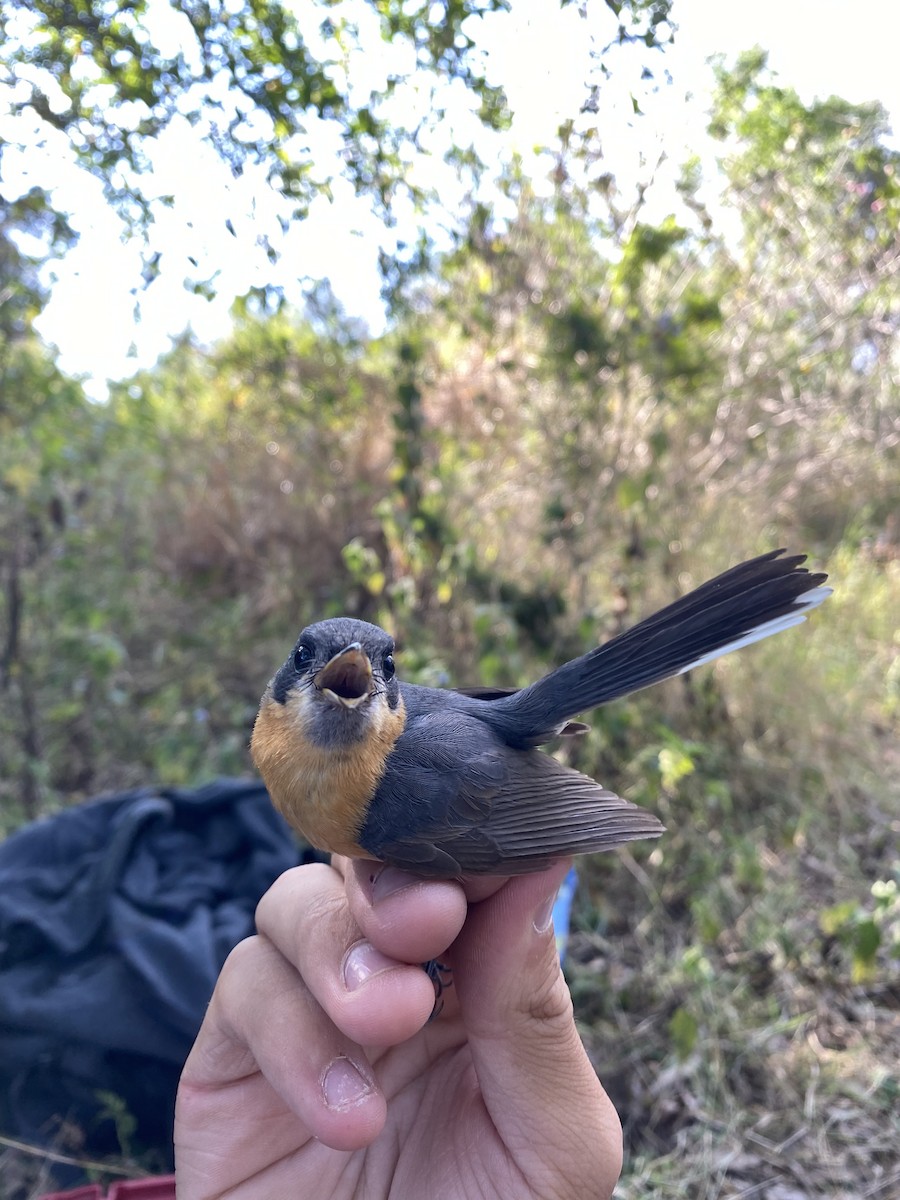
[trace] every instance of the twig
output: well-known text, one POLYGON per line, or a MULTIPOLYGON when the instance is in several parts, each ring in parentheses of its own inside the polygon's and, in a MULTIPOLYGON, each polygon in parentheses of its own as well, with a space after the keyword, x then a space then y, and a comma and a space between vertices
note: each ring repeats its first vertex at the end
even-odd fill
POLYGON ((142 1177, 148 1177, 147 1172, 119 1166, 115 1166, 102 1162, 89 1159, 81 1159, 27 1143, 4 1135, 0 1135, 0 1144, 14 1150, 60 1164, 77 1166, 85 1170, 94 1170, 108 1174, 117 1175, 129 1178, 142 1177))

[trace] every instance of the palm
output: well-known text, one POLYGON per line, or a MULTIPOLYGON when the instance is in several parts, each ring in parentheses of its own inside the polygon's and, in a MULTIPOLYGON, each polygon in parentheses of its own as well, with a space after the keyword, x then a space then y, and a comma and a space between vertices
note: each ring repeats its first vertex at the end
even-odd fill
POLYGON ((439 1196, 448 1200, 523 1194, 504 1185, 514 1166, 486 1109, 468 1047, 462 1039, 458 1022, 456 1030, 441 1029, 438 1037, 426 1031, 418 1045, 409 1044, 386 1052, 376 1068, 388 1096, 388 1120, 385 1133, 373 1146, 354 1153, 344 1191, 337 1185, 342 1164, 332 1162, 334 1197, 382 1197, 401 1200, 414 1196, 439 1196))
MULTIPOLYGON (((526 1195, 511 1150, 504 1145, 485 1103, 468 1046, 458 1038, 441 1052, 439 1038, 427 1053, 438 1052, 424 1071, 416 1076, 415 1068, 389 1104, 388 1136, 364 1153, 366 1170, 376 1172, 375 1195, 405 1200, 412 1196, 437 1196, 451 1200, 466 1200, 476 1195, 484 1199, 526 1195), (511 1181, 519 1177, 519 1187, 512 1186, 511 1181), (401 1147, 398 1154, 389 1147, 401 1147)), ((386 1076, 396 1069, 398 1080, 409 1069, 409 1062, 385 1061, 386 1076)), ((346 1195, 363 1197, 367 1193, 361 1188, 346 1195)))
POLYGON ((284 1195, 288 1178, 295 1194, 305 1195, 304 1184, 330 1200, 348 1200, 358 1197, 406 1200, 411 1196, 434 1195, 453 1200, 479 1195, 484 1198, 519 1195, 509 1182, 517 1176, 514 1160, 501 1140, 483 1100, 461 1021, 457 1017, 434 1022, 408 1042, 370 1057, 388 1101, 388 1120, 376 1144, 352 1152, 334 1150, 313 1138, 258 1070, 223 1091, 220 1119, 209 1122, 213 1144, 197 1151, 215 1153, 231 1111, 242 1128, 230 1127, 231 1141, 254 1146, 254 1158, 241 1157, 231 1178, 220 1180, 223 1193, 255 1182, 262 1196, 284 1195))

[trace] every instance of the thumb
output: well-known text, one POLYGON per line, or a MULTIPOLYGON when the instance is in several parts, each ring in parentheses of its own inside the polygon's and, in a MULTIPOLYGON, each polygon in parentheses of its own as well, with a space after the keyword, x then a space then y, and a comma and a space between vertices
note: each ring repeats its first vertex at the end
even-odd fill
POLYGON ((576 1029, 570 995, 560 967, 551 919, 553 899, 571 864, 564 859, 543 872, 510 880, 494 895, 471 908, 464 927, 453 948, 454 982, 483 1099, 499 1136, 537 1194, 611 1197, 622 1163, 621 1127, 617 1114, 595 1074, 576 1029))

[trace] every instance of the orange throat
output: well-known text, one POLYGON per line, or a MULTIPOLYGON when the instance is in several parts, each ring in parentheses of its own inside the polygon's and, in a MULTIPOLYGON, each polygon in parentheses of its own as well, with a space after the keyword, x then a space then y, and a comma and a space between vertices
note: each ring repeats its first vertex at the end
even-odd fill
POLYGON ((405 710, 402 699, 393 711, 380 696, 373 700, 364 738, 343 748, 318 746, 308 734, 318 701, 307 691, 292 693, 283 705, 275 701, 267 689, 255 723, 251 741, 251 754, 276 808, 296 830, 318 849, 355 857, 367 856, 358 839, 370 804, 385 771, 386 761, 405 725, 405 710))

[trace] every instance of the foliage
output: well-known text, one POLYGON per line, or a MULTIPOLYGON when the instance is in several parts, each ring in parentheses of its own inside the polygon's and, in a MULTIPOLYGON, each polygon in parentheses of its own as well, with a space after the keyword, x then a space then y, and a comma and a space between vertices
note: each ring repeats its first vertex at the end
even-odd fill
POLYGON ((249 769, 246 748, 258 694, 306 620, 346 609, 390 626, 400 637, 404 677, 434 683, 515 685, 618 630, 742 556, 782 543, 807 549, 833 576, 837 592, 804 628, 590 716, 590 730, 558 753, 660 815, 669 830, 662 841, 584 863, 568 970, 586 1042, 625 1121, 631 1161, 622 1196, 730 1195, 804 1166, 812 1195, 861 1194, 897 1167, 883 1130, 896 1118, 896 806, 900 560, 898 467, 896 156, 882 144, 879 114, 832 100, 805 106, 751 58, 721 73, 712 124, 723 140, 722 182, 741 237, 725 236, 707 211, 695 163, 684 170, 688 215, 650 222, 640 202, 621 212, 595 180, 585 145, 566 142, 554 192, 544 198, 513 161, 500 178, 510 218, 473 203, 451 251, 406 293, 406 310, 382 338, 367 338, 322 288, 301 316, 256 293, 236 306, 233 334, 210 350, 185 337, 155 368, 117 386, 108 407, 90 404, 31 332, 35 276, 12 236, 5 251, 19 281, 1 334, 0 487, 2 813, 5 825, 101 790, 140 782, 189 783, 249 769))
MULTIPOLYGON (((162 13, 144 0, 128 5, 97 3, 79 8, 52 0, 38 5, 9 5, 2 28, 8 48, 5 67, 15 94, 14 113, 29 110, 66 135, 79 159, 103 181, 110 199, 122 207, 147 201, 134 184, 149 166, 146 148, 173 120, 186 117, 192 124, 201 123, 213 146, 237 175, 253 162, 267 165, 269 180, 302 214, 315 191, 323 185, 303 138, 313 118, 335 122, 346 145, 348 171, 359 187, 372 188, 384 197, 403 181, 399 148, 414 132, 389 124, 375 112, 378 97, 352 97, 346 76, 348 61, 360 33, 355 21, 327 2, 304 14, 303 27, 293 8, 274 1, 247 5, 174 2, 162 13)), ((423 11, 389 3, 371 4, 386 39, 402 39, 410 46, 410 65, 420 63, 462 80, 480 96, 487 122, 502 120, 502 102, 468 60, 472 42, 460 29, 464 19, 502 6, 502 0, 448 4, 441 27, 431 28, 423 11)), ((384 99, 394 93, 403 79, 389 75, 384 82, 384 99)))
MULTIPOLYGON (((508 0, 443 0, 442 4, 363 0, 358 4, 324 0, 298 5, 272 0, 235 4, 214 0, 136 0, 124 5, 105 0, 73 5, 64 0, 11 1, 0 9, 0 86, 5 89, 12 115, 30 117, 25 137, 34 137, 34 129, 57 132, 77 162, 101 181, 106 198, 130 230, 151 235, 156 213, 174 201, 153 185, 153 147, 163 131, 187 121, 236 176, 256 167, 281 201, 278 220, 284 233, 290 220, 303 219, 314 196, 329 194, 334 181, 323 161, 323 144, 336 148, 344 175, 390 224, 399 197, 415 210, 436 198, 413 180, 409 162, 430 143, 429 136, 445 119, 448 85, 460 84, 470 93, 473 116, 487 131, 503 128, 510 118, 502 90, 490 82, 473 33, 483 16, 508 8, 508 0), (372 82, 367 90, 354 82, 359 75, 372 82)), ((601 73, 612 45, 640 41, 651 51, 668 41, 670 0, 607 0, 614 34, 609 45, 597 53, 601 73)), ((447 153, 477 181, 485 167, 474 147, 447 153)), ((158 269, 159 253, 150 240, 144 276, 149 283, 158 269)), ((260 235, 271 256, 277 255, 277 229, 264 229, 260 235)), ((411 261, 428 241, 426 223, 408 256, 411 261)), ((387 275, 397 269, 397 258, 384 262, 387 275)))
POLYGON ((47 195, 42 189, 33 188, 12 202, 0 196, 0 278, 3 282, 0 294, 0 334, 6 347, 28 334, 34 319, 46 301, 47 289, 40 277, 40 269, 47 258, 60 256, 75 241, 75 235, 64 218, 54 212, 47 195), (28 253, 23 247, 20 240, 23 236, 40 248, 28 253))
POLYGON ((866 983, 874 980, 878 973, 878 953, 882 949, 896 959, 900 956, 900 900, 897 877, 887 880, 877 880, 870 889, 872 906, 858 904, 853 901, 845 901, 822 912, 819 919, 821 930, 828 937, 835 937, 849 949, 851 957, 851 976, 854 983, 866 983))
POLYGON ((17 239, 24 234, 48 256, 71 237, 71 230, 48 209, 44 195, 35 189, 16 202, 0 204, 0 262, 5 267, 0 302, 0 585, 4 620, 0 630, 0 739, 21 747, 21 754, 4 755, 7 784, 18 791, 25 815, 35 816, 41 799, 45 749, 38 706, 40 701, 26 648, 34 569, 50 561, 67 508, 79 506, 81 492, 70 471, 77 462, 89 473, 102 455, 102 422, 95 425, 84 423, 84 399, 78 384, 59 373, 52 358, 33 333, 32 323, 46 295, 38 274, 42 259, 41 251, 25 252, 17 239))
MULTIPOLYGON (((711 129, 724 143, 728 199, 740 216, 744 236, 737 265, 754 288, 735 287, 727 315, 731 332, 728 395, 716 416, 725 447, 743 438, 741 488, 782 490, 784 507, 801 505, 818 529, 833 537, 844 524, 854 482, 864 470, 868 477, 866 496, 880 521, 896 508, 900 414, 896 385, 900 206, 900 155, 885 146, 886 122, 876 105, 854 106, 836 98, 804 106, 794 91, 778 86, 763 72, 764 58, 755 53, 742 58, 731 73, 721 66, 711 129)), ((713 483, 726 462, 717 448, 700 470, 713 483)))

